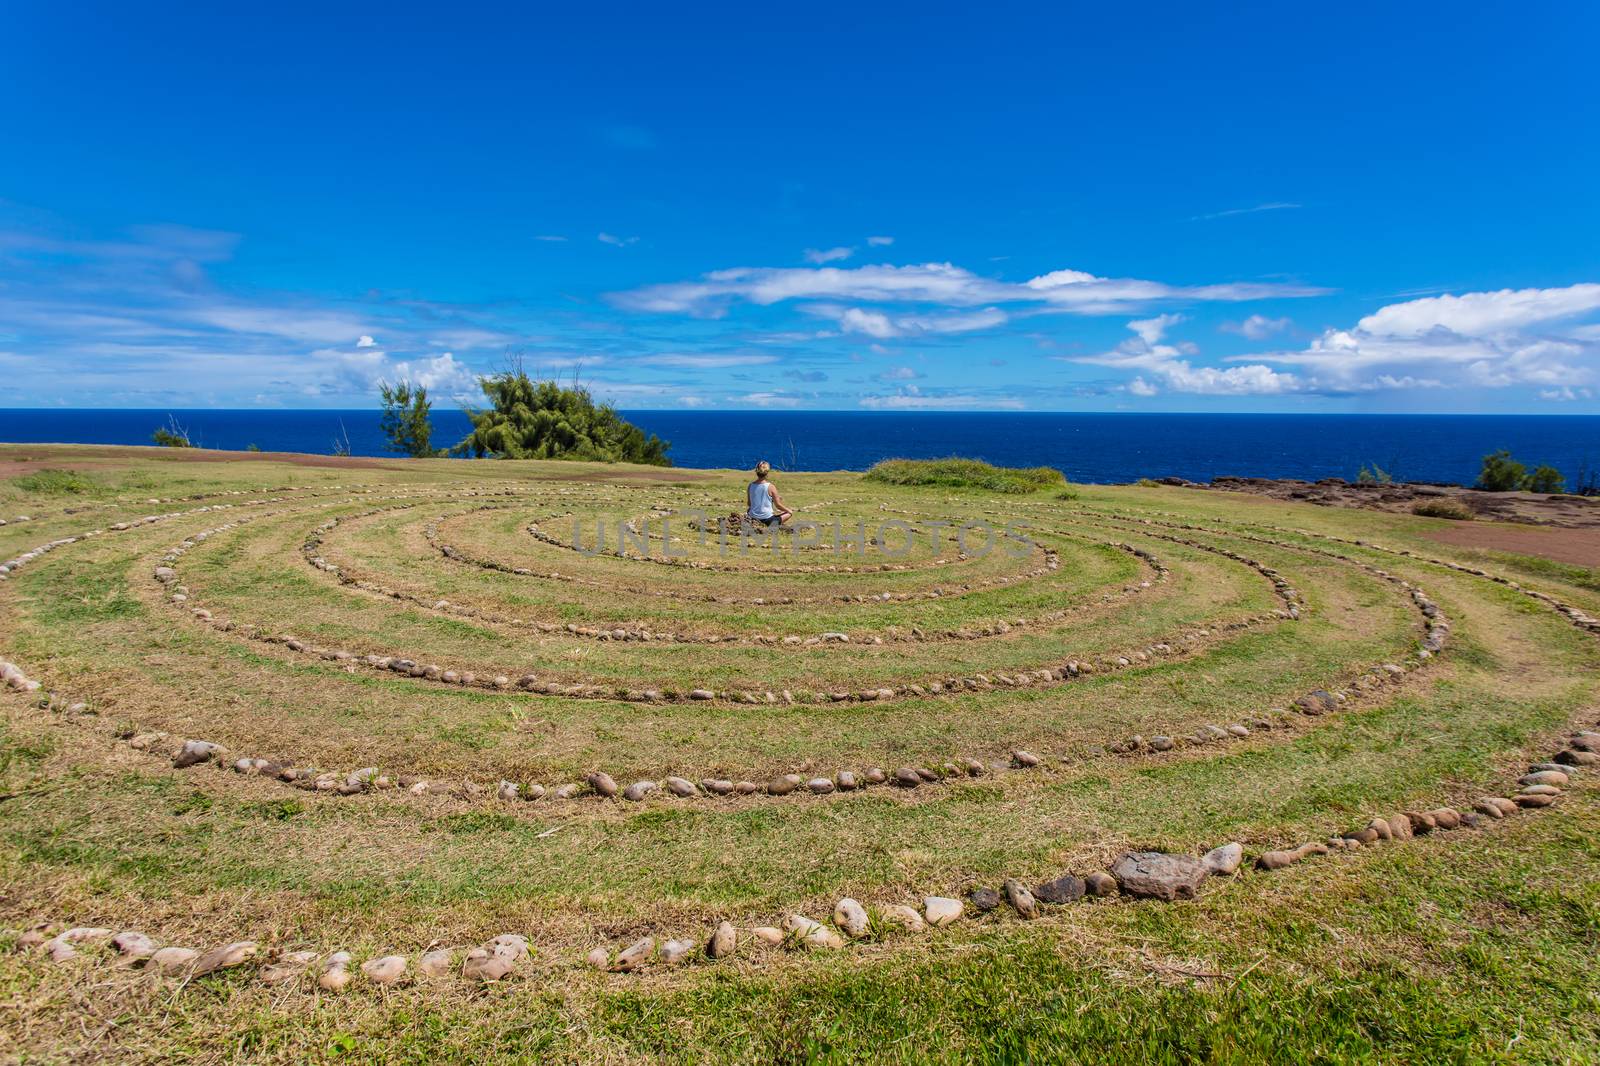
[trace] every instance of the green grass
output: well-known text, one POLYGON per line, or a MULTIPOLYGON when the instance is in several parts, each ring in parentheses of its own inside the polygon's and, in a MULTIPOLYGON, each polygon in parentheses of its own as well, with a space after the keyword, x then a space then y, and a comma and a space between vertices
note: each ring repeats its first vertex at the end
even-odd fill
POLYGON ((867 480, 895 485, 908 486, 974 489, 1002 494, 1028 494, 1051 488, 1065 488, 1067 479, 1060 471, 1050 467, 1014 468, 996 466, 983 461, 952 457, 932 460, 888 459, 877 463, 864 474, 867 480))
POLYGON ((0 457, 88 469, 97 491, 52 493, 53 478, 0 482, 0 502, 35 521, 0 527, 0 555, 140 515, 220 503, 226 508, 87 539, 41 557, 0 586, 0 653, 93 709, 80 717, 0 692, 0 884, 0 949, 39 919, 128 928, 198 948, 245 937, 276 948, 416 956, 434 941, 462 949, 508 930, 532 936, 538 962, 520 979, 482 990, 452 979, 318 996, 301 987, 265 988, 248 969, 179 985, 113 965, 99 948, 66 967, 0 953, 0 1049, 20 1061, 375 1062, 1583 1062, 1600 1060, 1599 780, 1582 777, 1551 811, 1214 883, 1193 903, 1081 902, 1030 924, 996 914, 923 936, 877 927, 867 943, 833 954, 746 949, 736 961, 608 976, 581 965, 591 947, 618 948, 642 935, 702 937, 722 918, 746 929, 799 912, 823 919, 844 894, 875 910, 925 896, 1103 869, 1128 846, 1196 852, 1233 838, 1254 853, 1350 829, 1376 814, 1506 792, 1521 767, 1600 715, 1600 642, 1528 596, 1470 575, 1326 537, 1356 538, 1521 576, 1565 600, 1593 603, 1592 572, 1543 560, 1436 544, 1430 520, 1148 487, 1067 486, 1056 477, 1017 493, 941 461, 895 481, 850 474, 785 474, 785 498, 824 520, 1025 524, 1062 565, 1035 575, 1036 561, 956 557, 951 542, 918 545, 902 571, 830 572, 820 552, 741 560, 687 544, 700 569, 583 555, 526 534, 533 519, 564 539, 573 515, 625 518, 742 500, 743 474, 675 471, 673 483, 583 464, 414 462, 394 471, 199 461, 170 452, 111 459, 95 449, 0 448, 0 457), (851 703, 639 703, 462 689, 286 651, 194 622, 191 605, 326 646, 626 686, 841 689, 1122 654, 1207 629, 1195 649, 1058 684, 851 703), (554 786, 603 767, 620 780, 824 774, 966 757, 1001 760, 1017 745, 1047 756, 1043 770, 823 797, 507 803, 492 798, 499 778, 554 786), (1404 591, 1320 547, 1423 585, 1452 622, 1447 653, 1338 713, 1162 756, 1108 755, 1107 742, 1240 721, 1414 652, 1421 621, 1404 591), (371 765, 436 781, 427 798, 384 790, 346 798, 133 752, 114 735, 154 728, 337 772, 371 765), (826 650, 750 642, 601 641, 497 621, 500 616, 733 636, 847 630, 854 639, 826 650), (1263 576, 1206 548, 1238 552, 1276 569, 1305 596, 1304 618, 1228 628, 1279 605, 1263 576), (306 564, 299 546, 318 523, 346 517, 317 550, 337 565, 410 598, 354 591, 306 564), (198 541, 177 564, 189 603, 169 604, 150 572, 172 546, 242 517, 239 527, 198 541), (436 522, 441 541, 492 567, 443 558, 422 531, 436 522), (1172 569, 1165 581, 1116 543, 1147 548, 1172 569), (1002 621, 1011 631, 971 641, 939 635, 1002 621), (917 626, 937 639, 870 643, 917 626), (438 598, 482 612, 473 618, 434 608, 438 598))

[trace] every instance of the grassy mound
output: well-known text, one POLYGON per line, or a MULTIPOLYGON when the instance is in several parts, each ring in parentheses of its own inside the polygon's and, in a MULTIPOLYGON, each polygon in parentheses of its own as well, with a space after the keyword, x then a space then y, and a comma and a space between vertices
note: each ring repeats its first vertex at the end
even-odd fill
POLYGON ((959 488, 969 488, 1007 494, 1027 494, 1050 488, 1065 488, 1068 482, 1062 472, 1050 467, 1016 468, 1002 467, 978 460, 952 457, 932 460, 888 459, 875 464, 865 475, 868 480, 903 486, 959 488))

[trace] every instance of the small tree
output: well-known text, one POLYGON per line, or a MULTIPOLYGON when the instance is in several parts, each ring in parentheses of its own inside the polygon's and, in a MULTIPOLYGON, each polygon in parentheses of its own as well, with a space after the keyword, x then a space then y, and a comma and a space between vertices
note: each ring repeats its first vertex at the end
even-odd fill
POLYGON ((1523 464, 1512 459, 1509 451, 1501 450, 1484 456, 1479 478, 1475 487, 1482 490, 1494 492, 1515 491, 1523 487, 1526 479, 1526 470, 1523 464))
POLYGON ((430 457, 435 454, 431 446, 431 403, 426 388, 403 381, 393 385, 380 382, 383 413, 380 425, 389 442, 389 450, 416 458, 430 457))
POLYGON ((1558 470, 1548 465, 1540 465, 1526 478, 1525 487, 1528 492, 1550 494, 1563 493, 1565 489, 1565 480, 1558 470))
POLYGON ((663 466, 672 465, 666 453, 669 444, 623 420, 609 403, 596 404, 587 389, 580 386, 565 388, 552 381, 534 381, 517 365, 502 373, 479 379, 479 384, 492 405, 489 409, 466 411, 474 427, 470 435, 452 448, 452 454, 518 459, 562 459, 636 463, 663 466))
POLYGON ((156 445, 175 448, 190 448, 194 447, 187 430, 178 424, 174 416, 169 415, 169 422, 167 426, 157 428, 152 435, 152 440, 156 445))

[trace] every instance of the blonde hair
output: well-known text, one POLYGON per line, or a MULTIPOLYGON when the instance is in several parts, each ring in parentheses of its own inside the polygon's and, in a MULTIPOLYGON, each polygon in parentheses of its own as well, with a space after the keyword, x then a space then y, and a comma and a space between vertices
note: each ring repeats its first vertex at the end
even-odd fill
POLYGON ((761 460, 756 464, 754 472, 758 479, 765 478, 770 472, 771 468, 770 463, 765 460, 761 460))

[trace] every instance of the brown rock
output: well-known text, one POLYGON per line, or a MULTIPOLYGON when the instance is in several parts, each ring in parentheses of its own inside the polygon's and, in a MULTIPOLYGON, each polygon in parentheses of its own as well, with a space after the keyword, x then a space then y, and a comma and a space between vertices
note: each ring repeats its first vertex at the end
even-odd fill
POLYGON ((1113 864, 1111 871, 1123 892, 1131 896, 1153 898, 1169 901, 1194 898, 1208 872, 1199 859, 1190 856, 1147 851, 1126 853, 1113 864))

